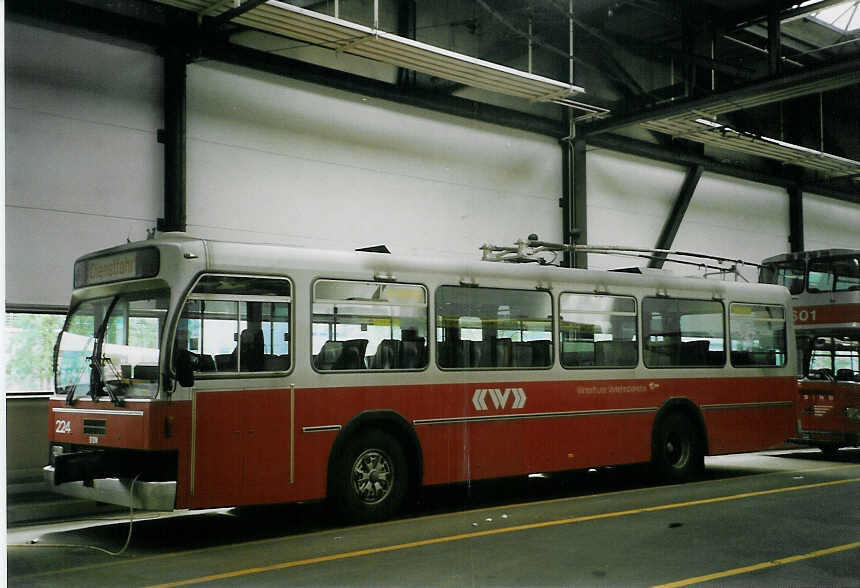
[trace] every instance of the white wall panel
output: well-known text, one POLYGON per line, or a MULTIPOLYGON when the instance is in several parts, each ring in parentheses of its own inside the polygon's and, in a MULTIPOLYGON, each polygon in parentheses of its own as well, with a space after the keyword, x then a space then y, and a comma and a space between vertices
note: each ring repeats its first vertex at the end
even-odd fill
MULTIPOLYGON (((700 180, 674 242, 672 248, 757 262, 764 258, 788 250, 788 197, 784 189, 706 173, 700 180)), ((683 185, 687 169, 603 150, 588 152, 588 239, 591 244, 628 246, 650 248, 654 246, 683 185)), ((648 265, 646 260, 595 255, 589 255, 589 267, 604 268, 648 265)), ((666 269, 682 274, 697 273, 695 269, 673 264, 666 264, 666 269)), ((745 278, 755 280, 755 269, 744 270, 745 278)))
MULTIPOLYGON (((673 245, 674 249, 693 251, 756 263, 765 258, 788 250, 788 195, 785 189, 713 174, 704 173, 699 183, 673 245)), ((745 268, 742 273, 750 282, 757 279, 756 268, 745 268)))
POLYGON ((74 259, 83 253, 124 242, 126 238, 142 239, 162 213, 163 149, 156 141, 156 131, 161 125, 161 59, 152 54, 8 22, 5 30, 6 68, 6 291, 8 304, 69 304, 74 259))
MULTIPOLYGON (((605 150, 592 150, 587 153, 587 169, 588 243, 599 245, 618 245, 641 248, 653 248, 677 196, 684 179, 684 170, 679 166, 652 162, 644 159, 605 150)), ((590 254, 588 267, 596 269, 643 266, 648 264, 647 259, 590 254)))
POLYGON ((860 249, 860 206, 843 202, 813 194, 804 194, 803 199, 805 248, 809 250, 833 248, 841 248, 860 249))
POLYGON ((477 255, 477 246, 486 241, 509 242, 532 231, 556 240, 560 234, 561 152, 555 141, 536 135, 443 115, 225 66, 206 64, 192 66, 189 74, 188 209, 189 232, 220 238, 278 242, 329 248, 349 248, 385 242, 401 253, 477 255))

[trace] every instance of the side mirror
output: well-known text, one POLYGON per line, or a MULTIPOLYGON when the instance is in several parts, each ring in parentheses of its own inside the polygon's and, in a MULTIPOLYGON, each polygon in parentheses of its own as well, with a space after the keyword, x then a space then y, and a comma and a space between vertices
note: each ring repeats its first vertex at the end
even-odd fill
POLYGON ((187 350, 182 350, 178 352, 176 360, 176 378, 179 384, 185 387, 192 387, 194 384, 194 371, 198 368, 199 358, 194 354, 187 350))

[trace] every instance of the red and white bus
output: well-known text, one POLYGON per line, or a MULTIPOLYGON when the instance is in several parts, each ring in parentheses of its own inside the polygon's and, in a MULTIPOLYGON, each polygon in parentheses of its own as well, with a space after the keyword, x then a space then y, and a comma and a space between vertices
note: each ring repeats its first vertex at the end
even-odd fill
POLYGON ((671 480, 683 481, 703 469, 705 455, 761 450, 779 445, 793 433, 796 387, 790 295, 784 287, 672 276, 568 269, 541 264, 411 259, 375 252, 339 252, 202 240, 179 234, 92 253, 77 260, 70 312, 55 351, 56 390, 51 400, 50 462, 45 474, 58 492, 108 502, 161 510, 288 502, 328 498, 348 517, 364 522, 391 516, 411 492, 425 485, 651 461, 671 480))
POLYGON ((794 320, 798 342, 800 395, 796 441, 818 447, 828 454, 841 448, 860 444, 860 250, 829 249, 779 255, 762 261, 760 282, 784 285, 792 292, 794 303, 794 320))

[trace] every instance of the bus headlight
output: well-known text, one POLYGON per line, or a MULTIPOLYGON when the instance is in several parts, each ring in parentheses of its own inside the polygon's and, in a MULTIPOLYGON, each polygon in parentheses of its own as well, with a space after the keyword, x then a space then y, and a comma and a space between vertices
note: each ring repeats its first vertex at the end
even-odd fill
POLYGON ((860 407, 845 407, 845 414, 847 418, 853 421, 860 421, 860 407))

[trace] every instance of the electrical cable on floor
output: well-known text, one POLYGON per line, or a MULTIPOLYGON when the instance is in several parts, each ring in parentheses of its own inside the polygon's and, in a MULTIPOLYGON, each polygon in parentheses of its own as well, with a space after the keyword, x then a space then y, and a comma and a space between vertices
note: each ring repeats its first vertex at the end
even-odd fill
POLYGON ((113 556, 120 556, 126 551, 130 544, 132 533, 134 518, 134 501, 133 492, 135 484, 141 473, 138 473, 132 481, 129 492, 129 524, 127 537, 124 545, 119 551, 115 552, 97 546, 73 544, 45 544, 39 543, 37 538, 28 543, 20 544, 10 544, 6 547, 40 547, 63 548, 79 548, 90 549, 104 553, 113 556))

